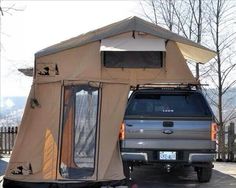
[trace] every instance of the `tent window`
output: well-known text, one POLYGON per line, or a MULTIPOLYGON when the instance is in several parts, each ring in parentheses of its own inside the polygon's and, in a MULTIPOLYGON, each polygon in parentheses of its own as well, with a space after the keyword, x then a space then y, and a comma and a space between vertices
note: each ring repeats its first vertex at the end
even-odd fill
POLYGON ((60 171, 62 176, 66 178, 75 179, 82 179, 87 178, 93 175, 95 166, 96 136, 97 124, 98 102, 98 88, 82 85, 84 86, 72 86, 65 89, 64 119, 63 132, 62 148, 61 161, 60 171))
POLYGON ((104 51, 103 54, 103 63, 105 67, 110 68, 161 68, 163 65, 163 53, 165 52, 159 51, 104 51))

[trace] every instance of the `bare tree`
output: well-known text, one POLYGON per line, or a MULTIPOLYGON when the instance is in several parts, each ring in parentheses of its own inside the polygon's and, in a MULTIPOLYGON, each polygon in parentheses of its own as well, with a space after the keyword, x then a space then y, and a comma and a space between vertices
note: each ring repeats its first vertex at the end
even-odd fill
POLYGON ((199 64, 196 65, 196 79, 206 80, 217 89, 208 89, 206 93, 208 98, 217 111, 217 119, 219 126, 219 153, 218 158, 225 159, 225 141, 224 132, 226 124, 236 118, 236 109, 230 101, 232 101, 232 97, 228 97, 228 93, 232 87, 234 87, 236 83, 236 79, 231 76, 235 71, 236 64, 233 60, 235 57, 235 52, 232 47, 232 46, 235 41, 236 34, 230 29, 235 22, 232 12, 236 10, 232 1, 220 0, 187 0, 177 1, 167 0, 164 2, 161 0, 147 0, 143 2, 146 6, 142 5, 143 9, 146 8, 145 15, 148 15, 150 20, 156 18, 154 23, 161 25, 165 24, 166 27, 175 32, 199 43, 204 41, 207 46, 215 49, 217 56, 209 65, 204 67, 204 70, 199 70, 199 64), (148 14, 148 10, 156 10, 151 13, 153 14, 148 14), (168 11, 173 16, 167 16, 168 11), (230 110, 226 109, 230 108, 230 110))
MULTIPOLYGON (((13 4, 7 6, 3 6, 2 4, 2 0, 0 0, 0 57, 1 55, 1 51, 2 45, 1 41, 2 29, 2 17, 6 14, 11 15, 14 13, 12 12, 18 11, 22 11, 22 9, 16 8, 16 6, 17 5, 13 4)), ((1 71, 1 61, 0 63, 0 73, 1 71)), ((0 89, 0 96, 1 94, 1 87, 0 89)), ((1 81, 1 76, 0 79, 1 81)))
POLYGON ((235 107, 231 107, 231 109, 227 110, 227 107, 229 107, 229 99, 224 100, 226 95, 229 91, 236 83, 236 79, 231 75, 235 72, 236 62, 233 62, 233 58, 235 58, 235 53, 231 47, 235 41, 236 37, 236 32, 233 32, 231 28, 233 26, 235 19, 232 14, 235 9, 231 2, 224 0, 211 0, 208 6, 209 30, 210 31, 213 44, 217 53, 217 56, 211 64, 211 70, 208 74, 208 78, 211 78, 212 84, 217 88, 217 92, 212 93, 213 98, 216 99, 214 104, 216 105, 217 109, 217 114, 219 129, 218 140, 219 138, 219 147, 218 158, 224 160, 226 156, 225 139, 225 125, 236 117, 235 107), (228 113, 225 113, 226 109, 228 113))
MULTIPOLYGON (((141 1, 141 5, 145 16, 151 21, 156 24, 166 27, 170 30, 184 36, 185 37, 193 40, 201 44, 203 30, 206 28, 202 26, 203 22, 203 14, 202 7, 205 6, 205 1, 201 0, 185 0, 181 1, 169 0, 147 0, 145 1, 141 1)), ((199 80, 199 65, 197 62, 196 67, 196 79, 199 80)))
MULTIPOLYGON (((15 4, 8 4, 7 6, 3 5, 2 6, 2 1, 0 0, 0 57, 1 57, 2 43, 1 39, 2 33, 2 22, 1 22, 5 14, 6 15, 11 15, 14 14, 12 13, 16 11, 20 11, 24 10, 22 9, 17 8, 15 4)), ((14 120, 16 123, 16 118, 12 116, 4 117, 0 117, 0 126, 3 124, 1 123, 5 121, 5 124, 11 124, 14 120), (5 118, 6 120, 3 119, 5 118)), ((1 58, 0 59, 0 99, 1 97, 1 58)), ((1 99, 0 101, 1 103, 1 99)), ((0 106, 1 108, 1 104, 0 106)), ((19 121, 18 119, 17 121, 19 121)))
POLYGON ((1 16, 4 16, 6 14, 12 15, 13 12, 18 11, 22 11, 22 9, 16 8, 16 5, 14 4, 9 5, 11 6, 2 6, 1 0, 0 1, 0 10, 1 16))
POLYGON ((173 5, 171 4, 175 4, 175 1, 173 0, 143 0, 145 1, 141 1, 140 4, 142 8, 144 14, 146 18, 147 18, 153 23, 157 25, 161 25, 168 28, 168 29, 172 31, 173 30, 174 22, 174 13, 175 15, 173 8, 172 9, 173 5))

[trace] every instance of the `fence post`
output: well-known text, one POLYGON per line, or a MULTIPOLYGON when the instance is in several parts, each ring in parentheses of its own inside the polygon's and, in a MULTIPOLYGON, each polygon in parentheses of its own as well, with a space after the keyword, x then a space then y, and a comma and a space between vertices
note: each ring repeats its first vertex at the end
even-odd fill
POLYGON ((9 155, 10 153, 10 143, 11 139, 10 141, 11 131, 10 133, 11 130, 10 129, 12 128, 8 127, 7 134, 7 141, 8 151, 7 151, 9 155))
POLYGON ((7 144, 7 128, 5 125, 4 130, 4 154, 7 154, 7 147, 8 149, 7 144))
POLYGON ((3 132, 2 134, 3 130, 3 127, 0 127, 0 154, 4 153, 3 152, 3 132))
POLYGON ((235 124, 232 122, 231 122, 228 128, 228 159, 229 161, 233 161, 234 159, 234 149, 235 151, 234 147, 235 133, 235 124))

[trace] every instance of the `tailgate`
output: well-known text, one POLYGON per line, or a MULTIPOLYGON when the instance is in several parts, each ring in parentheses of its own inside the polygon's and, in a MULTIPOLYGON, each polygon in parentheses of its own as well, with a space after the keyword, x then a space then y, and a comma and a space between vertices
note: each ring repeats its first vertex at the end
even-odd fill
POLYGON ((125 120, 126 128, 126 134, 124 143, 122 147, 129 148, 162 149, 215 149, 214 144, 211 140, 211 134, 210 132, 211 128, 211 120, 193 120, 195 121, 187 120, 177 120, 173 121, 155 120, 141 120, 125 120))

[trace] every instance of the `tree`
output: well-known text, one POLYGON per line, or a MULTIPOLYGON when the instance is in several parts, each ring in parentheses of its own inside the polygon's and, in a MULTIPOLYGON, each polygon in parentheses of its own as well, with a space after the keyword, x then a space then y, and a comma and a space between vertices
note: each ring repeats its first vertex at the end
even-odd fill
POLYGON ((0 0, 0 15, 3 16, 5 15, 3 14, 8 14, 12 15, 12 12, 17 11, 22 11, 22 9, 20 9, 16 8, 16 5, 14 4, 9 5, 11 6, 2 6, 2 2, 1 4, 2 1, 0 0))
POLYGON ((213 85, 217 88, 217 92, 212 93, 212 97, 213 96, 218 99, 214 103, 218 110, 217 118, 218 116, 219 134, 218 136, 219 140, 219 149, 218 158, 225 160, 226 149, 225 148, 225 125, 230 121, 236 117, 235 110, 236 108, 234 107, 226 114, 224 114, 224 111, 228 105, 226 99, 224 102, 225 96, 232 87, 236 85, 236 80, 232 76, 236 66, 236 64, 233 60, 235 52, 231 48, 233 43, 235 42, 236 32, 232 32, 231 28, 233 25, 235 20, 232 13, 235 9, 231 2, 224 0, 210 0, 208 7, 209 29, 211 36, 213 44, 217 53, 217 56, 211 64, 211 71, 208 72, 208 77, 210 77, 213 85))
MULTIPOLYGON (((6 14, 12 15, 13 12, 18 11, 22 11, 22 9, 16 8, 16 5, 14 4, 9 4, 6 6, 2 6, 2 1, 0 0, 0 36, 2 36, 2 25, 1 21, 3 16, 6 14)), ((0 126, 4 124, 2 123, 6 123, 3 125, 7 125, 6 124, 10 125, 13 123, 11 122, 16 122, 16 119, 18 124, 19 123, 17 119, 13 115, 5 117, 0 117, 0 126)), ((1 97, 1 56, 2 44, 1 37, 0 39, 0 99, 1 97)), ((1 109, 1 104, 0 107, 1 109)))
POLYGON ((235 22, 232 12, 236 10, 232 2, 233 1, 219 0, 185 0, 181 1, 167 0, 166 1, 160 0, 145 0, 142 4, 144 15, 155 24, 163 25, 174 32, 175 32, 199 43, 206 41, 205 45, 209 47, 214 48, 217 54, 216 58, 207 66, 204 67, 204 70, 199 70, 199 64, 196 65, 196 79, 203 81, 208 80, 215 89, 208 89, 206 93, 209 100, 210 100, 211 104, 215 106, 217 110, 217 122, 219 126, 219 153, 218 158, 225 159, 225 146, 224 131, 226 123, 236 118, 236 108, 231 106, 231 110, 226 113, 224 113, 230 102, 230 97, 226 97, 231 88, 236 84, 236 80, 231 76, 235 69, 236 65, 233 61, 235 52, 233 50, 232 46, 235 41, 235 33, 230 28, 235 22))
POLYGON ((141 2, 141 6, 144 13, 147 18, 153 23, 157 25, 161 25, 165 26, 171 31, 173 30, 174 22, 174 12, 172 4, 176 2, 172 0, 144 0, 146 1, 141 2), (148 12, 146 10, 147 8, 148 12))
MULTIPOLYGON (((2 1, 0 0, 0 37, 2 34, 2 22, 1 24, 2 17, 6 14, 12 15, 13 12, 18 11, 22 11, 22 9, 16 8, 16 5, 14 4, 8 4, 7 6, 3 6, 2 3, 2 1)), ((1 40, 1 36, 0 39, 0 58, 1 56, 1 49, 2 45, 1 40)), ((0 63, 0 74, 1 72, 1 61, 0 63)), ((1 85, 1 76, 0 78, 0 87, 1 85)), ((1 95, 1 86, 0 88, 0 97, 1 95)))
MULTIPOLYGON (((184 36, 185 37, 193 40, 197 42, 197 43, 201 43, 202 37, 202 33, 204 32, 203 23, 203 14, 202 7, 205 6, 205 2, 202 0, 186 0, 182 1, 168 0, 147 0, 141 2, 142 9, 145 15, 149 20, 155 24, 161 25, 168 28, 170 30, 184 36)), ((196 66, 195 71, 196 69, 196 79, 199 80, 199 64, 193 64, 190 62, 191 64, 196 66)))

